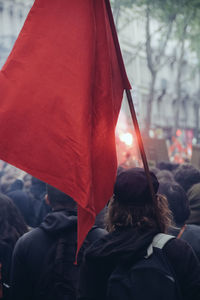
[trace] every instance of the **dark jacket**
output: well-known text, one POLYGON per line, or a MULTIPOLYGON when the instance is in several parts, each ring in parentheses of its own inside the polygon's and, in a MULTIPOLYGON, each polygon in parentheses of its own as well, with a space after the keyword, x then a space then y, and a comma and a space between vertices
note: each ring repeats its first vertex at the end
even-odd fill
POLYGON ((5 300, 9 299, 9 288, 8 288, 10 285, 10 272, 11 266, 12 254, 14 247, 14 245, 15 244, 0 240, 0 262, 2 266, 1 271, 2 280, 3 284, 3 300, 5 300))
MULTIPOLYGON (((185 225, 185 228, 180 238, 180 239, 184 240, 191 246, 194 251, 196 255, 200 262, 200 226, 196 225, 191 225, 187 224, 189 225, 185 225)), ((177 229, 172 229, 170 230, 170 234, 173 234, 174 236, 178 236, 179 232, 180 232, 180 228, 175 228, 177 229)))
MULTIPOLYGON (((76 251, 77 237, 77 217, 75 212, 68 212, 62 210, 49 213, 40 227, 36 228, 22 236, 18 241, 14 250, 12 265, 11 284, 11 294, 13 300, 27 300, 38 299, 34 295, 36 291, 42 268, 48 251, 57 240, 60 234, 64 231, 66 238, 70 239, 69 260, 70 278, 75 278, 79 276, 78 267, 74 265, 76 251)), ((101 230, 102 234, 100 236, 104 235, 105 231, 101 230)))
POLYGON ((35 217, 34 211, 34 207, 32 199, 29 196, 26 191, 23 190, 23 188, 24 184, 22 180, 18 179, 14 181, 6 195, 12 199, 14 203, 17 207, 22 215, 27 225, 32 226, 33 226, 35 217))
MULTIPOLYGON (((106 298, 107 281, 112 272, 119 263, 123 263, 132 266, 136 261, 145 256, 147 247, 151 244, 153 238, 158 232, 154 231, 150 231, 146 233, 139 232, 133 229, 119 230, 109 234, 96 242, 86 251, 85 260, 81 268, 78 300, 101 300, 106 298)), ((163 250, 173 267, 178 279, 184 298, 182 299, 193 300, 200 299, 200 265, 195 255, 189 245, 183 241, 175 239, 171 239, 164 247, 163 250)), ((123 294, 121 298, 123 299, 123 294)))
POLYGON ((12 199, 14 203, 17 207, 22 215, 27 225, 32 226, 34 225, 34 220, 35 216, 34 213, 32 200, 31 200, 26 192, 22 190, 17 190, 13 191, 8 192, 10 193, 5 194, 12 199))
POLYGON ((189 202, 190 210, 190 215, 187 221, 186 222, 187 224, 191 224, 200 225, 200 183, 196 183, 198 184, 194 184, 188 191, 187 194, 189 202))

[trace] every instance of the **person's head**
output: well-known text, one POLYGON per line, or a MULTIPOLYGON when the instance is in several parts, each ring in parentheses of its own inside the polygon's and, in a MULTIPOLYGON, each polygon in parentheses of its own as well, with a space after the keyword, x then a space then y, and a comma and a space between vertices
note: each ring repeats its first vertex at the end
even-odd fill
POLYGON ((156 167, 161 170, 164 170, 173 171, 177 169, 179 165, 175 163, 165 161, 161 161, 157 163, 156 167))
POLYGON ((38 179, 38 178, 33 177, 32 176, 31 181, 30 191, 34 198, 38 199, 42 199, 44 196, 46 192, 46 183, 38 179))
POLYGON ((194 185, 188 190, 187 195, 189 200, 190 212, 191 212, 189 217, 187 221, 188 224, 191 224, 200 225, 200 183, 198 183, 194 185))
POLYGON ((60 209, 72 210, 72 211, 76 210, 77 205, 76 204, 76 203, 71 197, 59 190, 50 185, 47 184, 47 201, 52 208, 53 209, 55 210, 60 209))
POLYGON ((170 212, 168 208, 167 201, 165 197, 157 194, 158 189, 159 185, 158 181, 155 175, 151 171, 150 173, 155 194, 156 194, 156 203, 153 202, 148 183, 144 170, 140 168, 134 168, 123 171, 117 177, 116 182, 114 188, 114 193, 113 197, 110 202, 108 207, 107 222, 107 227, 108 231, 112 231, 120 227, 132 227, 143 230, 156 229, 162 232, 166 232, 170 223, 170 212))
POLYGON ((14 204, 12 200, 4 194, 0 193, 0 243, 7 243, 11 245, 12 247, 16 243, 17 239, 22 235, 28 230, 24 220, 22 216, 17 208, 14 204))
POLYGON ((149 170, 157 176, 157 173, 161 171, 156 167, 150 167, 149 170))
POLYGON ((183 164, 179 166, 174 173, 174 177, 175 181, 181 185, 186 192, 193 186, 191 185, 197 184, 195 183, 200 183, 200 170, 190 164, 183 164))
POLYGON ((156 174, 156 175, 159 182, 162 180, 169 181, 173 182, 174 181, 174 177, 172 172, 167 170, 162 170, 160 171, 156 174))
POLYGON ((24 190, 29 193, 30 191, 31 186, 32 182, 32 176, 30 174, 26 174, 23 179, 24 183, 24 190))
POLYGON ((7 173, 1 177, 1 192, 3 193, 7 193, 10 189, 11 185, 15 182, 16 178, 14 175, 10 174, 7 174, 7 173))
POLYGON ((188 218, 190 214, 189 203, 188 198, 185 191, 184 190, 178 183, 170 181, 162 180, 160 181, 159 182, 159 193, 164 195, 167 198, 171 212, 172 212, 174 221, 177 226, 183 226, 188 218))

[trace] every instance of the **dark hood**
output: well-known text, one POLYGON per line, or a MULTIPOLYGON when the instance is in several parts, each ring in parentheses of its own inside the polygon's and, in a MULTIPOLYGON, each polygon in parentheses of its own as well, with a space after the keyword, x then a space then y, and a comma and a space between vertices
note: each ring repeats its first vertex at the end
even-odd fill
POLYGON ((77 216, 76 212, 63 210, 59 210, 61 211, 54 211, 48 214, 42 223, 41 222, 40 228, 41 228, 45 231, 52 234, 56 234, 61 232, 64 231, 66 232, 67 231, 77 230, 77 216))
POLYGON ((144 232, 140 231, 137 229, 130 229, 121 229, 107 235, 100 240, 93 244, 88 250, 86 254, 86 258, 90 260, 102 260, 110 262, 110 260, 117 262, 118 260, 122 261, 127 262, 131 259, 131 261, 136 260, 144 256, 148 247, 151 243, 154 237, 159 231, 154 229, 144 232))

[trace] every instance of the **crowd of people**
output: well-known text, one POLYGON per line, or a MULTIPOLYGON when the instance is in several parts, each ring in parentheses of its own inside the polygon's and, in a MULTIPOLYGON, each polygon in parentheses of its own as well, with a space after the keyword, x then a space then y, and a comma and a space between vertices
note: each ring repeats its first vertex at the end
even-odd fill
POLYGON ((119 167, 112 197, 107 205, 97 217, 95 224, 88 234, 76 260, 77 234, 77 210, 76 203, 71 197, 43 182, 2 162, 0 174, 0 207, 0 299, 9 300, 31 300, 50 299, 89 300, 152 299, 173 300, 177 299, 192 300, 200 299, 200 170, 188 163, 180 165, 167 162, 161 162, 155 167, 150 169, 150 174, 155 196, 153 200, 145 172, 142 168, 134 168, 126 169, 119 167))

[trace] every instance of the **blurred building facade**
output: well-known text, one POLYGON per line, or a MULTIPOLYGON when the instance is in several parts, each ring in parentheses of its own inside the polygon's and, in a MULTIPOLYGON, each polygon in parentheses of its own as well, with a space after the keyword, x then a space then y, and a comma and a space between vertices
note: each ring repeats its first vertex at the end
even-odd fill
MULTIPOLYGON (((145 27, 146 21, 145 16, 139 13, 134 13, 134 10, 126 8, 120 11, 120 18, 118 18, 118 33, 125 63, 129 78, 132 84, 134 97, 137 99, 137 110, 141 129, 144 125, 146 116, 149 112, 147 110, 147 103, 150 90, 150 85, 151 75, 147 65, 146 53, 145 49, 146 37, 145 27)), ((173 130, 176 124, 176 120, 175 110, 177 98, 177 75, 179 50, 175 41, 170 40, 166 48, 165 55, 162 60, 166 62, 158 73, 156 83, 156 89, 152 105, 151 126, 151 130, 150 135, 155 136, 155 131, 164 133, 165 138, 174 134, 173 130)), ((200 141, 199 136, 200 104, 200 78, 197 72, 193 72, 197 64, 195 56, 186 44, 185 47, 184 59, 182 67, 181 80, 181 93, 179 101, 179 117, 177 121, 179 132, 183 131, 185 135, 195 143, 200 141)), ((151 30, 156 32, 157 36, 153 41, 153 48, 155 49, 161 41, 158 29, 160 25, 155 21, 151 23, 151 30)))
POLYGON ((29 10, 34 1, 32 0, 0 0, 0 68, 1 68, 9 54, 18 35, 22 27, 29 10))

